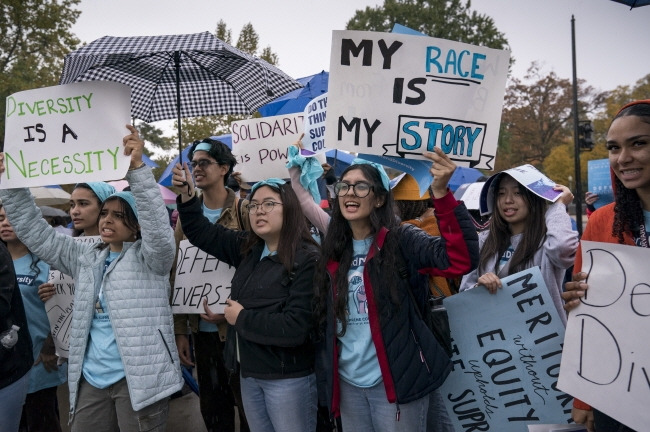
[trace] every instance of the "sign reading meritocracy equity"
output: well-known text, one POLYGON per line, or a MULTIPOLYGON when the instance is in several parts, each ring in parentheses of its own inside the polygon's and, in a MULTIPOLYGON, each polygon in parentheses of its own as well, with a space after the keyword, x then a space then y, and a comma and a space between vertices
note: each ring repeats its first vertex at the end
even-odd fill
POLYGON ((439 147, 460 165, 493 170, 510 56, 509 51, 491 49, 447 40, 396 33, 350 31, 333 31, 329 78, 326 135, 326 146, 354 152, 423 160, 422 153, 439 147))
MULTIPOLYGON (((74 278, 57 270, 51 269, 49 274, 48 283, 53 283, 55 290, 55 295, 45 302, 45 307, 55 345, 56 353, 59 357, 68 357, 69 349, 69 333, 74 302, 75 288, 75 282, 74 278)), ((77 243, 95 244, 101 242, 101 236, 81 236, 73 238, 77 243)))
POLYGON ((520 432, 529 424, 568 423, 571 417, 572 397, 557 389, 564 334, 564 327, 537 266, 502 279, 502 288, 494 295, 481 286, 445 299, 444 304, 448 311, 453 341, 452 371, 440 390, 456 431, 481 431, 520 432))
POLYGON ((581 244, 582 258, 582 271, 588 273, 588 289, 579 306, 571 311, 568 319, 558 387, 636 431, 647 431, 650 423, 650 345, 647 340, 650 329, 650 248, 582 240, 581 244))
POLYGON ((226 304, 226 300, 230 298, 231 282, 236 267, 232 267, 194 246, 187 240, 182 240, 179 245, 178 257, 176 267, 176 274, 171 303, 173 313, 201 314, 205 312, 202 300, 207 299, 207 303, 212 313, 223 314, 226 304))
POLYGON ((266 179, 271 177, 288 178, 286 166, 288 159, 288 147, 297 141, 303 131, 303 115, 301 113, 235 121, 231 123, 232 143, 232 153, 237 159, 236 170, 240 172, 242 180, 246 182, 254 182, 266 179))
POLYGON ((130 121, 130 88, 124 84, 102 81, 90 81, 24 91, 13 94, 6 99, 5 129, 5 171, 0 182, 0 188, 9 188, 63 184, 122 178, 128 169, 130 158, 124 154, 122 138, 130 132, 125 127, 130 121))

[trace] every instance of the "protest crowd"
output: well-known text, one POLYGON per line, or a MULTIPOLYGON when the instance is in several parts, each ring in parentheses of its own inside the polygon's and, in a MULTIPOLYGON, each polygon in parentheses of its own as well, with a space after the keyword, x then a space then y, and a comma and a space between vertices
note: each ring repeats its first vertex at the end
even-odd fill
MULTIPOLYGON (((637 431, 577 394, 564 390, 566 352, 571 313, 587 299, 596 260, 585 263, 580 240, 648 248, 650 224, 650 99, 626 103, 612 120, 606 137, 614 201, 603 206, 591 191, 581 198, 528 164, 485 175, 476 208, 456 197, 449 182, 462 163, 443 144, 417 150, 420 176, 359 154, 337 175, 297 126, 282 137, 285 157, 272 174, 253 179, 245 157, 217 138, 195 137, 186 158, 171 165, 171 185, 177 193, 175 204, 166 204, 150 168, 143 160, 144 142, 134 125, 120 125, 122 142, 104 142, 116 164, 120 158, 129 187, 122 192, 98 178, 84 177, 74 185, 69 201, 70 233, 47 222, 28 188, 13 185, 0 191, 0 431, 61 431, 64 423, 74 431, 165 431, 169 420, 170 402, 193 389, 198 395, 201 416, 207 431, 301 432, 312 431, 398 431, 447 432, 524 429, 535 422, 585 428, 552 430, 637 431), (573 200, 585 198, 589 219, 581 239, 568 210, 573 200), (61 412, 56 387, 68 385, 69 413, 61 412), (59 280, 75 284, 65 308, 59 280), (495 420, 502 412, 513 429, 503 428, 495 420), (514 335, 507 331, 521 322, 514 335)), ((455 125, 454 142, 471 145, 482 129, 455 125)), ((6 149, 0 156, 1 180, 16 175, 15 161, 6 149)), ((479 54, 473 54, 472 79, 482 79, 479 54)), ((439 124, 440 137, 449 125, 439 124)), ((337 108, 332 97, 327 110, 337 108)), ((588 379, 601 381, 596 371, 588 379)))

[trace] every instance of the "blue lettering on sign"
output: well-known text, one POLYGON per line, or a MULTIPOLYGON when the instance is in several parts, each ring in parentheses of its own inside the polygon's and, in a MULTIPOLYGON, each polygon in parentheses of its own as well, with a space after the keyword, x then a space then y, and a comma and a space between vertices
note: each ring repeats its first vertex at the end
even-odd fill
POLYGON ((486 58, 486 54, 477 53, 473 53, 467 50, 463 50, 458 53, 453 48, 444 53, 440 47, 434 46, 428 46, 426 52, 426 72, 457 76, 463 78, 469 78, 477 80, 484 80, 484 75, 478 72, 486 58))
POLYGON ((405 150, 412 151, 419 150, 423 145, 423 141, 426 145, 426 150, 432 152, 437 145, 447 154, 472 156, 473 147, 478 137, 480 136, 484 129, 479 126, 475 127, 464 125, 454 125, 437 121, 429 121, 413 120, 404 123, 402 126, 402 132, 412 138, 412 142, 406 138, 400 138, 400 147, 405 150), (423 128, 427 131, 426 136, 423 136, 423 128))

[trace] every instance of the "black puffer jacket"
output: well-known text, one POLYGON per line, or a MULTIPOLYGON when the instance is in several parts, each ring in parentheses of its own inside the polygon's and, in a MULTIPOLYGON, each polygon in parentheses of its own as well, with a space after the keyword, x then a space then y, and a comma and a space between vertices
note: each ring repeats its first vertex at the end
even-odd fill
POLYGON ((261 244, 244 257, 241 252, 242 245, 246 240, 248 232, 234 231, 218 225, 213 225, 203 216, 199 200, 193 199, 185 203, 179 203, 178 208, 184 232, 191 243, 220 260, 236 267, 236 271, 232 281, 231 298, 239 302, 244 308, 240 313, 234 326, 229 326, 225 350, 226 366, 233 371, 236 367, 237 342, 239 349, 241 376, 268 379, 293 378, 309 375, 314 371, 314 347, 311 337, 314 332, 314 322, 312 313, 313 279, 319 254, 316 246, 304 243, 297 252, 293 272, 288 272, 276 256, 268 256, 260 260, 263 248, 261 244))
POLYGON ((25 314, 22 298, 16 277, 12 259, 4 243, 0 242, 0 333, 10 329, 13 324, 20 327, 17 344, 11 349, 6 349, 0 345, 0 389, 4 388, 15 382, 25 375, 31 368, 34 360, 33 358, 32 345, 25 314))

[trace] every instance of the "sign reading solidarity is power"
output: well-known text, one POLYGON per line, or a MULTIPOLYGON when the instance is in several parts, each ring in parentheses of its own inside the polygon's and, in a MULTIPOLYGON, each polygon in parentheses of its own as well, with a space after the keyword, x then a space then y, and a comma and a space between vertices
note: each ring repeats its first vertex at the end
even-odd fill
POLYGON ((493 169, 510 55, 509 51, 498 50, 435 38, 394 33, 350 31, 334 31, 333 36, 328 91, 326 142, 328 147, 363 153, 423 160, 422 154, 438 146, 455 161, 465 166, 493 169))
POLYGON ((130 120, 130 87, 118 83, 99 81, 91 81, 36 89, 16 93, 6 98, 5 131, 5 172, 2 177, 0 187, 4 189, 29 186, 40 186, 122 178, 128 169, 130 158, 124 155, 122 138, 129 133, 125 126, 130 120))

